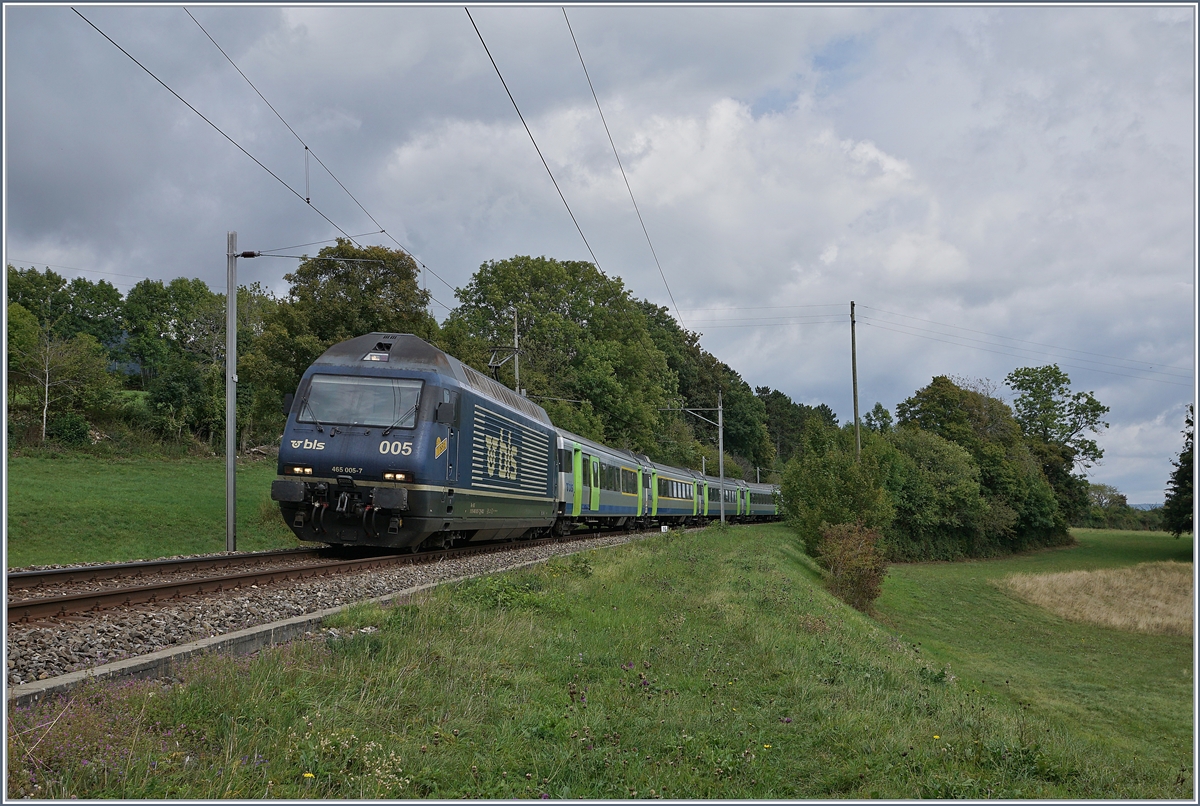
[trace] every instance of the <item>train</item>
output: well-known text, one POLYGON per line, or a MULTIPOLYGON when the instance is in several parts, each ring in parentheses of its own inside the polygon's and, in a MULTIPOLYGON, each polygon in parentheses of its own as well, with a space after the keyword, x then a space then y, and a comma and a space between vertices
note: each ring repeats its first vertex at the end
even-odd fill
POLYGON ((283 398, 287 418, 271 493, 287 526, 303 541, 404 550, 426 550, 472 543, 612 530, 631 530, 702 524, 719 517, 723 501, 726 520, 738 523, 778 519, 777 489, 771 485, 711 476, 651 461, 647 456, 603 445, 555 426, 542 407, 413 334, 376 332, 333 344, 304 372, 295 393, 283 398))

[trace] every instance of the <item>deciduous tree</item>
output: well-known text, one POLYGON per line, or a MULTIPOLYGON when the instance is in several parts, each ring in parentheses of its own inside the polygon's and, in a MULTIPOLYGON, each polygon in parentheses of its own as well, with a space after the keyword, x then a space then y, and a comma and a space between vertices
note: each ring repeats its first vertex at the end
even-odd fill
POLYGON ((1015 370, 1006 377, 1006 384, 1018 393, 1013 403, 1014 414, 1024 433, 1045 443, 1062 445, 1072 449, 1074 462, 1086 468, 1100 460, 1104 451, 1087 434, 1098 433, 1109 425, 1101 419, 1111 410, 1096 400, 1092 392, 1070 392, 1070 377, 1056 365, 1037 367, 1026 367, 1015 370))
MULTIPOLYGON (((676 378, 650 334, 645 315, 618 278, 610 278, 590 263, 517 255, 509 260, 485 262, 457 295, 462 304, 447 319, 445 330, 474 344, 477 360, 492 347, 501 348, 498 357, 509 355, 503 348, 513 345, 514 310, 520 335, 520 384, 534 400, 545 407, 555 423, 582 435, 664 459, 664 436, 668 433, 660 409, 668 408, 677 395, 676 378)), ((514 361, 509 360, 498 370, 501 382, 514 385, 514 361)))
POLYGON ((985 533, 999 535, 999 545, 1005 550, 1018 550, 1037 545, 1052 545, 1069 541, 1067 518, 1059 511, 1055 494, 1026 442, 1010 408, 1002 401, 982 391, 964 388, 945 376, 939 376, 897 406, 898 424, 915 426, 936 434, 967 449, 979 467, 981 487, 987 500, 985 533))
POLYGON ((16 369, 29 383, 29 387, 36 397, 41 419, 41 440, 45 440, 48 417, 52 408, 57 404, 69 401, 85 408, 103 404, 111 390, 112 381, 107 371, 108 359, 107 352, 91 334, 81 333, 69 340, 60 338, 49 327, 40 327, 32 344, 25 342, 17 345, 10 359, 16 369))

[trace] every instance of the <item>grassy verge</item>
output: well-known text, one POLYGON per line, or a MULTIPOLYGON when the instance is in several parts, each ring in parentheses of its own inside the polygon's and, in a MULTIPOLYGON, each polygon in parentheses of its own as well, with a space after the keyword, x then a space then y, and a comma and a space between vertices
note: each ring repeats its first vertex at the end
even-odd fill
MULTIPOLYGON (((220 551, 225 549, 225 494, 223 459, 163 458, 106 459, 83 453, 61 453, 50 456, 9 456, 7 480, 8 504, 7 567, 97 561, 121 561, 220 551)), ((238 475, 238 549, 248 550, 299 546, 269 498, 270 484, 276 473, 273 459, 239 462, 238 475)))
POLYGON ((661 535, 621 547, 587 552, 521 571, 440 587, 418 602, 392 608, 353 606, 337 621, 338 635, 296 643, 251 659, 208 658, 191 665, 172 689, 151 683, 84 689, 70 699, 12 711, 8 728, 9 797, 217 798, 228 797, 646 798, 1184 797, 1191 789, 1176 782, 1177 759, 1133 758, 1071 724, 1018 706, 1008 694, 966 682, 822 591, 814 568, 782 525, 661 535))
POLYGON ((1011 574, 1110 569, 1157 561, 1192 561, 1192 538, 1177 539, 1166 533, 1074 529, 1079 545, 1003 559, 976 562, 916 564, 892 567, 877 607, 879 618, 908 641, 921 644, 922 655, 937 664, 949 664, 964 683, 1017 705, 1033 717, 1059 724, 1110 752, 1152 769, 1182 768, 1190 790, 1193 725, 1193 636, 1138 634, 1065 619, 1020 599, 993 583, 1011 574))

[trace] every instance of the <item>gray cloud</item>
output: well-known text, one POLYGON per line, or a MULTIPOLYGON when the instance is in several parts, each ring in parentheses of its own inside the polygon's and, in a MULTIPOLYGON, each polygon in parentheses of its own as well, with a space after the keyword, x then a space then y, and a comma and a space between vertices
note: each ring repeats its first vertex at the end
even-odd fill
MULTIPOLYGON (((1113 409, 1096 480, 1115 483, 1135 501, 1160 501, 1192 382, 1194 277, 1193 8, 570 8, 571 21, 684 321, 750 381, 851 416, 847 301, 860 303, 859 366, 863 409, 879 400, 892 407, 938 373, 1000 380, 1015 367, 1057 361, 1113 409), (841 317, 834 323, 768 324, 829 311, 841 317)), ((461 8, 196 8, 191 11, 382 225, 453 285, 462 285, 483 260, 523 253, 588 258, 461 8)), ((236 229, 243 248, 270 248, 331 238, 338 233, 64 7, 6 8, 7 258, 141 277, 197 276, 223 288, 225 230, 236 229)), ((609 148, 559 8, 480 8, 472 12, 604 269, 660 305, 668 300, 609 148)), ((88 7, 83 12, 295 189, 305 193, 304 150, 180 8, 88 7)), ((307 178, 314 205, 352 234, 376 227, 314 163, 307 178)), ((283 291, 288 262, 244 261, 241 276, 283 291)), ((435 297, 453 305, 452 291, 430 278, 435 297)), ((109 274, 124 289, 137 280, 109 274)))

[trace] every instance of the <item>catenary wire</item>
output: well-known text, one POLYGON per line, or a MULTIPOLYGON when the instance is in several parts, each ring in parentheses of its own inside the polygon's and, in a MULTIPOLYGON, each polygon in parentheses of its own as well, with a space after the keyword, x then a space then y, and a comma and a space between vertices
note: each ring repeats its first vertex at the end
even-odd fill
POLYGON ((343 229, 318 208, 310 203, 285 181, 243 147, 229 135, 193 106, 168 85, 98 27, 72 6, 73 11, 114 46, 203 120, 232 144, 301 200, 305 202, 326 221, 345 236, 353 240, 343 229))
MULTIPOLYGON (((326 239, 320 241, 294 245, 270 249, 256 250, 263 256, 270 256, 266 253, 277 252, 291 249, 302 248, 307 246, 318 245, 328 243, 334 243, 338 239, 326 239)), ((361 238, 377 234, 383 234, 382 230, 351 236, 355 238, 361 238)))
MULTIPOLYGON (((876 323, 863 323, 869 327, 873 327, 893 332, 948 344, 959 347, 983 351, 1023 359, 1028 357, 1015 354, 946 340, 907 331, 892 329, 876 323)), ((1157 378, 1131 375, 1094 368, 1067 364, 1063 362, 1062 366, 1070 368, 1103 373, 1123 377, 1191 388, 1191 385, 1177 383, 1157 378)))
MULTIPOLYGON (((457 290, 418 258, 409 248, 399 241, 379 223, 337 176, 332 172, 258 89, 192 14, 184 7, 185 11, 206 36, 287 128, 304 148, 355 203, 364 214, 379 228, 378 232, 369 234, 384 234, 413 259, 426 271, 444 284, 453 292, 457 290)), ((306 198, 305 202, 311 204, 310 200, 306 198)), ((355 236, 350 236, 352 241, 355 236)))
MULTIPOLYGON (((1151 362, 1139 361, 1110 355, 1059 347, 1054 345, 1025 340, 948 324, 883 310, 864 305, 859 307, 886 314, 942 326, 1019 342, 1037 345, 1067 352, 1075 352, 1134 363, 1143 363, 1148 364, 1151 362)), ((1187 371, 1190 368, 1163 365, 1163 368, 1187 371)))
MULTIPOLYGON (((958 340, 1015 350, 1030 354, 1058 358, 1054 353, 1012 345, 998 344, 984 340, 917 327, 868 316, 859 316, 860 321, 888 324, 958 340)), ((1150 373, 1164 376, 1169 378, 1186 379, 1191 375, 1183 375, 1147 368, 1126 366, 1079 357, 1063 356, 1066 360, 1076 360, 1084 363, 1125 370, 1150 373)), ((1066 348, 1052 348, 1064 352, 1066 348)))
MULTIPOLYGON (((597 269, 602 271, 600 264, 584 234, 580 225, 569 205, 534 137, 500 70, 468 8, 463 7, 488 57, 531 141, 556 190, 584 243, 597 269)), ((645 345, 641 346, 646 349, 645 345)))
POLYGON ((541 151, 498 67, 468 8, 464 7, 468 17, 496 72, 527 133, 553 184, 569 214, 597 268, 600 269, 600 265, 578 222, 541 151))
MULTIPOLYGON (((337 262, 382 263, 386 262, 376 259, 354 259, 339 257, 329 257, 296 255, 265 254, 260 252, 255 257, 263 257, 305 260, 321 260, 337 262)), ((431 301, 435 302, 448 311, 453 311, 450 307, 443 303, 426 290, 429 295, 431 301)), ((409 253, 408 257, 413 257, 409 253)))
MULTIPOLYGON (((380 224, 348 189, 336 175, 332 172, 259 90, 256 86, 191 13, 185 6, 184 10, 193 21, 233 67, 287 128, 304 148, 355 203, 362 211, 379 229, 380 233, 387 234, 385 229, 380 224)), ((311 204, 310 199, 306 197, 305 202, 311 204)))
POLYGON ((578 43, 569 21, 565 7, 561 7, 574 45, 603 125, 636 213, 659 272, 672 303, 676 310, 676 314, 682 324, 686 327, 678 306, 674 298, 660 263, 633 193, 605 118, 596 92, 592 83, 578 43))
POLYGON ((117 49, 124 54, 136 65, 144 70, 147 75, 161 84, 169 92, 177 98, 186 107, 198 115, 200 119, 213 128, 222 137, 227 139, 237 149, 247 156, 251 158, 257 166, 274 177, 278 183, 293 193, 295 197, 312 207, 313 211, 316 211, 317 215, 323 218, 328 222, 330 226, 338 231, 343 235, 350 237, 347 231, 337 225, 334 220, 318 209, 317 205, 308 204, 304 197, 300 196, 300 193, 296 192, 295 188, 289 185, 284 181, 272 170, 259 161, 258 158, 242 147, 240 143, 222 131, 222 128, 204 116, 202 112, 191 104, 186 101, 184 97, 174 90, 163 80, 150 71, 150 69, 134 58, 132 54, 113 40, 113 38, 106 34, 87 18, 80 14, 78 8, 71 7, 71 11, 76 12, 83 21, 95 28, 96 32, 108 40, 117 49))

